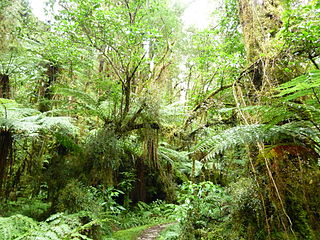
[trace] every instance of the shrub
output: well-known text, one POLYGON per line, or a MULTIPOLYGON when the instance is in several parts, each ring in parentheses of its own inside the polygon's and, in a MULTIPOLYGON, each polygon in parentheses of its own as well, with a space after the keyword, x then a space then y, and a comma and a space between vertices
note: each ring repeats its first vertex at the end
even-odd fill
POLYGON ((81 211, 91 211, 95 213, 103 211, 101 205, 102 200, 97 198, 94 188, 86 187, 83 184, 76 180, 73 180, 67 184, 64 189, 61 190, 57 201, 56 209, 58 212, 62 212, 75 213, 81 211))
POLYGON ((222 188, 210 182, 202 182, 198 184, 189 182, 182 185, 179 197, 180 206, 178 209, 177 214, 180 225, 181 233, 179 239, 219 239, 221 224, 225 221, 228 216, 229 210, 227 203, 228 197, 222 188))

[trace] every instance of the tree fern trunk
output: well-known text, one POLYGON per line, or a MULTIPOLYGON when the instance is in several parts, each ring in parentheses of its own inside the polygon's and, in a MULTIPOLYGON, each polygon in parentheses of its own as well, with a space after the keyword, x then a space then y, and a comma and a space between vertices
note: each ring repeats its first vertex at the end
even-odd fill
POLYGON ((42 85, 39 92, 40 97, 41 101, 39 105, 39 111, 44 112, 49 111, 51 108, 51 101, 53 97, 53 94, 51 89, 52 85, 56 82, 59 69, 57 65, 53 64, 49 64, 47 65, 47 69, 46 76, 47 74, 47 79, 43 81, 42 85))
POLYGON ((135 168, 136 168, 137 175, 137 179, 135 187, 133 192, 132 193, 132 198, 134 202, 138 202, 141 201, 145 202, 147 200, 146 193, 146 167, 143 159, 141 157, 137 159, 135 168))
POLYGON ((10 97, 10 87, 9 76, 4 74, 0 74, 0 98, 5 98, 9 99, 10 97))
POLYGON ((5 130, 1 130, 0 133, 0 198, 4 197, 4 189, 6 181, 8 167, 12 161, 10 161, 12 156, 13 139, 12 134, 10 131, 5 130))

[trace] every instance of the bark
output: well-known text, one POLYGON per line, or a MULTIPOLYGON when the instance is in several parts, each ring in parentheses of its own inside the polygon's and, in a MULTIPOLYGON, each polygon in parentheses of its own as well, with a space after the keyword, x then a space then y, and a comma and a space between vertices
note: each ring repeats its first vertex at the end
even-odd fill
POLYGON ((133 202, 137 202, 141 201, 144 202, 147 200, 146 191, 146 167, 142 158, 138 158, 135 167, 137 171, 137 179, 135 188, 133 192, 132 191, 132 196, 133 202))
POLYGON ((5 74, 0 74, 0 98, 4 98, 9 99, 10 97, 10 87, 9 76, 5 74))
POLYGON ((7 176, 8 168, 12 162, 12 151, 13 141, 13 137, 11 132, 6 130, 1 130, 0 133, 0 196, 3 197, 4 193, 3 189, 4 189, 7 176))
POLYGON ((59 71, 59 67, 57 65, 53 64, 48 64, 47 67, 47 73, 46 71, 47 79, 44 81, 43 82, 40 91, 40 98, 42 98, 42 102, 40 102, 39 107, 39 111, 44 112, 49 111, 51 108, 50 100, 52 100, 53 96, 53 94, 51 88, 53 84, 57 81, 57 76, 59 71))
POLYGON ((261 90, 264 84, 271 85, 275 79, 270 79, 271 73, 270 74, 268 59, 261 57, 268 54, 270 49, 270 42, 278 31, 282 24, 280 17, 282 9, 279 0, 240 0, 239 5, 240 20, 243 31, 243 33, 248 62, 250 63, 257 62, 253 72, 249 75, 256 90, 261 90), (261 61, 257 60, 261 59, 261 61))

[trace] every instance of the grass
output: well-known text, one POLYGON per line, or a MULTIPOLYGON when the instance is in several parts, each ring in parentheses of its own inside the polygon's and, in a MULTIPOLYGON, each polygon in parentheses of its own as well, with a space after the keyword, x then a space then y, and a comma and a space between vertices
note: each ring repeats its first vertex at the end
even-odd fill
POLYGON ((160 223, 155 223, 147 225, 144 225, 127 229, 123 230, 118 230, 120 231, 115 232, 111 238, 106 238, 103 240, 135 240, 141 235, 143 231, 151 227, 155 226, 159 224, 168 223, 172 222, 172 220, 166 220, 168 221, 163 221, 160 223))
POLYGON ((149 225, 145 225, 132 228, 124 230, 122 230, 115 232, 112 238, 112 239, 117 240, 136 240, 142 232, 143 231, 148 228, 154 226, 153 224, 149 225))

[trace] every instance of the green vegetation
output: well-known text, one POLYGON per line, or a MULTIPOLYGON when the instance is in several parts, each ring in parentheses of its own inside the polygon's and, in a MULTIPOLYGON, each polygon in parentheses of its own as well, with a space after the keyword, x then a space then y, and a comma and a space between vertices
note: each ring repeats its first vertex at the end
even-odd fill
POLYGON ((158 240, 223 240, 320 240, 320 229, 320 5, 319 1, 277 0, 222 0, 212 10, 211 21, 206 28, 186 27, 182 17, 187 7, 177 0, 46 0, 50 21, 40 21, 32 11, 28 0, 0 0, 0 240, 46 239, 51 240, 94 240, 135 239, 150 227, 165 223, 174 223, 158 234, 158 240))
POLYGON ((116 232, 113 236, 114 239, 119 240, 126 239, 130 240, 134 240, 138 238, 141 234, 143 231, 152 226, 153 225, 145 225, 137 227, 136 227, 125 230, 121 230, 116 232))

